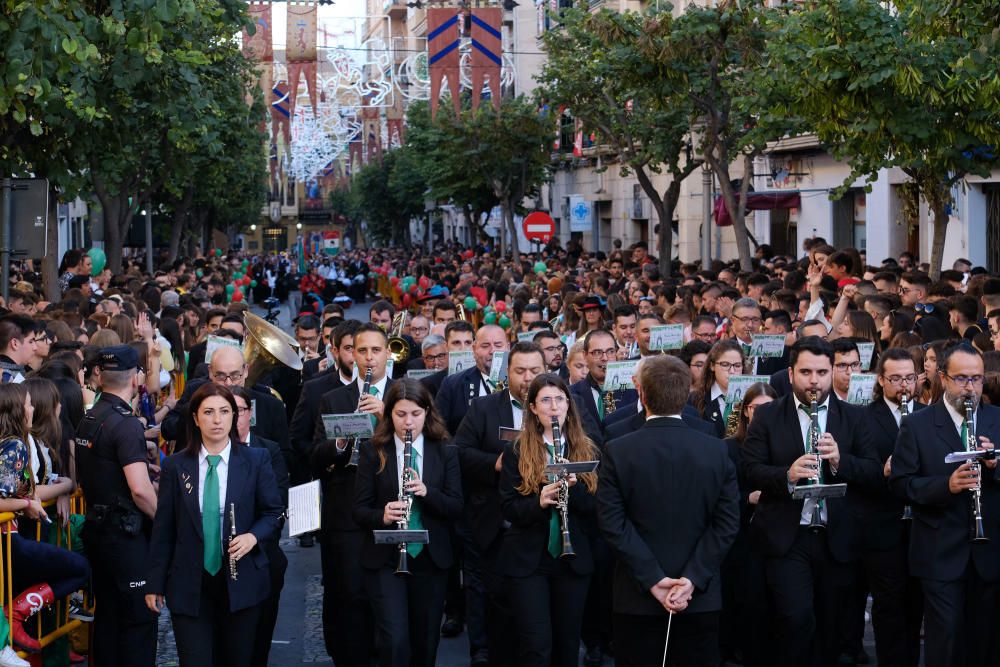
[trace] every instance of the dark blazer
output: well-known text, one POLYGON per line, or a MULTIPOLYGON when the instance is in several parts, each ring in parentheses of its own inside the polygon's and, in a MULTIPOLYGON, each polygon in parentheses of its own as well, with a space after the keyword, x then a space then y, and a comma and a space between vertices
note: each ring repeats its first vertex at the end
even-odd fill
MULTIPOLYGON (((617 438, 637 430, 643 426, 646 420, 645 410, 634 412, 636 405, 630 405, 629 410, 621 409, 615 412, 605 423, 603 437, 606 444, 617 438)), ((713 436, 717 435, 715 425, 701 418, 693 407, 685 404, 681 416, 682 420, 686 425, 695 430, 713 436)))
POLYGON ((288 493, 290 482, 290 478, 287 466, 278 444, 274 441, 259 437, 250 432, 249 446, 253 448, 259 448, 267 451, 283 507, 287 508, 288 504, 288 493))
POLYGON ((447 426, 449 433, 456 432, 472 401, 480 396, 480 389, 483 385, 483 378, 477 366, 465 370, 455 375, 446 377, 442 382, 436 396, 435 402, 447 426))
POLYGON ((739 526, 738 494, 736 472, 723 441, 690 428, 677 418, 658 418, 647 422, 638 430, 619 438, 608 448, 599 470, 598 503, 598 520, 601 531, 617 558, 613 586, 614 612, 645 615, 667 614, 648 590, 665 577, 688 577, 696 590, 687 610, 694 612, 718 611, 722 604, 719 570, 724 557, 736 536, 739 526))
MULTIPOLYGON (((421 479, 428 489, 426 496, 414 499, 420 506, 423 527, 429 532, 429 542, 426 547, 435 567, 444 570, 450 568, 454 561, 450 533, 451 525, 462 516, 463 503, 458 455, 457 449, 444 443, 427 441, 425 437, 423 456, 421 463, 421 479)), ((375 447, 370 445, 363 448, 356 478, 353 516, 358 525, 366 530, 361 555, 361 565, 367 569, 377 569, 397 566, 398 547, 394 545, 376 545, 371 531, 396 528, 395 524, 387 527, 383 521, 384 506, 389 502, 398 500, 398 485, 400 477, 393 444, 389 448, 384 469, 379 473, 379 458, 375 447)))
POLYGON ((199 365, 205 363, 207 347, 207 341, 201 341, 192 346, 188 352, 187 377, 189 380, 196 377, 196 371, 199 365))
MULTIPOLYGON (((782 556, 791 548, 798 530, 804 501, 793 499, 788 489, 787 472, 792 463, 806 453, 793 395, 790 394, 757 408, 743 447, 742 472, 749 488, 762 491, 751 526, 751 534, 766 556, 782 556)), ((833 474, 827 461, 822 464, 825 483, 849 483, 846 497, 828 499, 826 503, 828 518, 827 542, 832 555, 838 562, 845 563, 855 560, 859 551, 860 531, 855 518, 862 512, 862 500, 859 493, 851 493, 855 484, 875 489, 884 484, 882 473, 868 429, 863 408, 843 403, 831 392, 826 429, 836 440, 840 454, 838 474, 833 474)))
POLYGON ((322 373, 304 384, 300 398, 289 425, 290 446, 295 458, 295 465, 291 468, 296 474, 296 479, 306 480, 309 476, 305 472, 308 467, 308 458, 313 448, 316 418, 322 396, 328 392, 343 385, 338 371, 334 369, 322 373))
POLYGON ((789 354, 787 346, 783 355, 779 357, 763 357, 758 359, 756 371, 756 375, 766 375, 771 376, 789 367, 789 354))
MULTIPOLYGON (((514 442, 505 445, 499 483, 499 492, 503 516, 511 524, 501 540, 496 569, 500 575, 512 577, 526 577, 536 572, 548 545, 550 519, 553 508, 544 509, 539 505, 539 492, 524 496, 516 488, 523 482, 519 469, 519 454, 514 442)), ((581 482, 570 488, 569 499, 569 517, 570 537, 577 556, 568 561, 569 569, 578 574, 589 574, 593 572, 594 564, 588 533, 594 532, 587 527, 595 522, 596 499, 581 482)))
POLYGON ((430 391, 432 395, 436 397, 444 380, 447 378, 447 368, 432 375, 430 375, 420 380, 430 391))
POLYGON ((789 370, 787 367, 771 375, 770 384, 775 390, 780 397, 790 394, 792 390, 789 374, 789 370))
MULTIPOLYGON (((171 612, 194 617, 199 613, 204 553, 204 539, 199 501, 199 458, 182 452, 166 458, 161 472, 158 499, 150 546, 149 585, 147 592, 165 595, 171 612)), ((231 446, 225 505, 235 504, 237 534, 252 533, 259 542, 249 554, 237 562, 237 581, 226 575, 230 609, 233 613, 259 604, 270 595, 270 578, 265 545, 278 540, 279 520, 283 508, 267 450, 237 445, 231 446)), ((230 533, 229 514, 226 510, 222 526, 224 547, 230 533)), ((228 571, 228 558, 223 547, 223 570, 228 571)))
MULTIPOLYGON (((899 545, 908 539, 905 522, 901 521, 905 503, 890 492, 888 480, 883 476, 883 483, 880 487, 872 489, 859 489, 864 501, 862 514, 858 518, 863 527, 863 545, 866 550, 884 551, 899 545)), ((880 397, 875 399, 864 409, 869 421, 869 430, 879 461, 883 466, 893 452, 899 430, 894 417, 884 399, 880 397)), ((925 409, 926 405, 914 402, 913 407, 915 412, 925 409)))
MULTIPOLYGON (((348 465, 351 457, 351 448, 347 446, 343 452, 338 452, 334 440, 327 440, 322 419, 322 414, 348 414, 356 411, 360 392, 357 381, 334 389, 322 395, 315 418, 313 440, 315 444, 311 456, 311 478, 320 480, 322 488, 322 526, 324 531, 360 530, 351 513, 355 498, 356 467, 348 465)), ((366 440, 361 442, 362 452, 370 446, 366 440)), ((392 380, 388 379, 385 386, 386 392, 391 385, 392 380)))
POLYGON ((319 367, 321 361, 327 357, 323 354, 318 357, 304 361, 303 365, 302 374, 303 384, 325 371, 321 371, 319 367))
POLYGON ((718 400, 711 400, 710 397, 706 397, 704 410, 700 413, 694 404, 694 396, 689 399, 689 404, 695 411, 698 416, 712 425, 715 436, 721 439, 724 438, 726 431, 726 421, 724 418, 724 411, 720 406, 718 400))
MULTIPOLYGON (((945 464, 944 459, 948 453, 966 449, 942 399, 927 409, 911 415, 902 422, 893 453, 892 469, 889 482, 891 490, 898 496, 909 500, 913 514, 909 555, 911 574, 916 577, 941 581, 955 581, 963 578, 970 558, 983 579, 990 582, 1000 580, 1000 484, 997 479, 1000 467, 991 471, 983 465, 982 506, 985 533, 991 542, 984 544, 972 544, 969 540, 971 528, 971 493, 952 494, 949 489, 949 477, 959 464, 945 464)), ((976 415, 976 434, 987 436, 993 443, 1000 443, 1000 408, 981 404, 976 415)))
MULTIPOLYGON (((599 425, 604 425, 595 401, 589 377, 570 385, 570 391, 572 395, 578 398, 578 403, 582 404, 592 421, 599 425)), ((635 389, 626 389, 613 392, 616 404, 616 413, 629 404, 634 404, 638 399, 638 395, 635 389)), ((605 420, 612 415, 605 415, 605 420)))

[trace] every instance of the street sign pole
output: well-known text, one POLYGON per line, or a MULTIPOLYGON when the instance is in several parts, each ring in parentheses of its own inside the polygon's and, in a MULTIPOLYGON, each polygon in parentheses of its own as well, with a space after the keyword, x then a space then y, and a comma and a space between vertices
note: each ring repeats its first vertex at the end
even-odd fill
POLYGON ((4 178, 0 187, 0 197, 2 197, 2 205, 3 219, 0 228, 0 262, 2 266, 0 270, 0 281, 2 281, 2 288, 0 292, 3 297, 5 308, 8 304, 9 290, 10 284, 11 230, 13 215, 13 193, 14 185, 12 179, 4 178))
POLYGON ((152 227, 152 221, 151 202, 148 202, 145 213, 145 231, 146 267, 147 273, 153 276, 153 250, 152 227))

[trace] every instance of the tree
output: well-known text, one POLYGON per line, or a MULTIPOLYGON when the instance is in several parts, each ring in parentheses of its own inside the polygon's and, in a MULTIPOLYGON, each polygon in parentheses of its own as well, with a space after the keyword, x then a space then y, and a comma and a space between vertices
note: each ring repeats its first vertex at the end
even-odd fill
POLYGON ((933 279, 940 275, 953 187, 970 174, 985 176, 997 165, 1000 146, 1000 80, 997 76, 995 3, 899 0, 890 8, 874 1, 823 0, 791 13, 767 49, 774 66, 775 97, 766 101, 771 113, 797 113, 837 159, 845 160, 852 169, 842 189, 858 178, 873 180, 881 169, 897 166, 908 175, 933 214, 934 226, 930 264, 933 279))
POLYGON ((593 14, 588 9, 564 9, 560 15, 561 29, 545 32, 544 43, 548 58, 538 78, 541 88, 539 93, 551 106, 564 106, 588 130, 598 130, 600 144, 607 143, 611 151, 621 162, 622 177, 632 171, 652 205, 659 223, 659 268, 662 275, 670 276, 673 250, 672 222, 684 179, 700 165, 699 161, 691 159, 690 132, 691 103, 685 90, 675 88, 675 80, 658 75, 656 64, 647 58, 642 48, 652 26, 668 34, 672 19, 670 6, 665 4, 662 10, 652 9, 645 13, 609 11, 605 9, 593 14), (665 171, 671 175, 670 181, 661 193, 653 182, 653 176, 665 171))
POLYGON ((782 136, 786 131, 770 124, 762 125, 762 120, 777 120, 782 126, 787 119, 761 119, 757 109, 747 103, 757 71, 765 67, 763 52, 767 41, 768 11, 763 0, 726 0, 715 6, 703 7, 692 4, 674 21, 649 22, 646 38, 641 42, 641 54, 650 61, 652 76, 664 79, 673 89, 685 91, 692 110, 685 127, 697 128, 696 148, 718 179, 721 194, 733 224, 741 269, 749 272, 752 267, 748 232, 745 221, 747 194, 751 185, 754 158, 765 148, 767 139, 782 136), (734 182, 732 165, 738 161, 742 164, 742 178, 738 184, 734 182))
POLYGON ((427 187, 415 166, 414 158, 405 147, 384 153, 380 161, 371 162, 363 167, 352 181, 351 197, 354 201, 352 206, 367 223, 369 236, 376 242, 398 244, 410 249, 409 221, 423 212, 423 195, 427 187))

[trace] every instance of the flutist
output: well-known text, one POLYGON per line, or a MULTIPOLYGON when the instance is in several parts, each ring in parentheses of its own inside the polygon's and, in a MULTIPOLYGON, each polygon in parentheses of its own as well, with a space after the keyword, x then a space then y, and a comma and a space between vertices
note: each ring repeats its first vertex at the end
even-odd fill
POLYGON ((546 465, 563 459, 574 462, 597 461, 597 446, 584 434, 577 408, 564 381, 556 374, 541 374, 528 387, 521 434, 516 441, 508 444, 502 456, 499 485, 502 513, 511 526, 503 536, 495 566, 499 575, 503 577, 514 620, 515 634, 510 639, 517 649, 516 664, 520 667, 574 667, 578 665, 583 612, 594 563, 586 533, 594 523, 596 474, 592 472, 556 478, 546 472, 546 465), (552 422, 554 416, 560 429, 559 444, 553 434, 552 422), (560 493, 565 493, 566 513, 559 512, 560 493))
POLYGON ((744 444, 742 470, 749 487, 762 491, 749 533, 765 558, 765 577, 774 602, 776 643, 773 666, 834 665, 838 657, 838 611, 847 603, 853 567, 859 560, 857 516, 861 515, 860 494, 851 491, 855 487, 884 485, 884 478, 870 438, 863 409, 841 402, 831 392, 834 352, 829 342, 817 337, 805 337, 791 346, 789 376, 793 392, 757 409, 744 444), (847 484, 846 497, 802 500, 792 497, 796 487, 820 480, 826 485, 847 484), (813 420, 810 407, 815 400, 816 414, 813 420))
POLYGON ((461 517, 463 508, 458 450, 449 444, 449 436, 428 389, 415 379, 403 378, 392 383, 385 397, 385 415, 368 444, 363 448, 355 484, 354 519, 365 531, 360 557, 364 589, 375 613, 378 662, 381 667, 431 667, 435 664, 449 568, 454 562, 449 528, 461 517), (428 544, 404 544, 403 558, 397 545, 375 544, 372 530, 405 528, 428 531, 428 544), (406 466, 408 448, 410 465, 406 466))
POLYGON ((984 379, 984 364, 981 354, 966 342, 947 349, 938 358, 939 375, 944 392, 943 399, 930 408, 910 415, 901 425, 892 460, 890 486, 893 492, 912 506, 913 521, 909 552, 910 572, 921 580, 925 612, 924 635, 926 665, 996 665, 998 654, 992 631, 1000 576, 1000 490, 995 459, 981 460, 978 474, 973 463, 945 463, 946 454, 973 449, 992 450, 1000 425, 1000 409, 980 404, 984 379), (979 491, 984 541, 973 542, 977 528, 974 498, 979 491), (966 400, 973 404, 968 419, 965 410, 966 400))

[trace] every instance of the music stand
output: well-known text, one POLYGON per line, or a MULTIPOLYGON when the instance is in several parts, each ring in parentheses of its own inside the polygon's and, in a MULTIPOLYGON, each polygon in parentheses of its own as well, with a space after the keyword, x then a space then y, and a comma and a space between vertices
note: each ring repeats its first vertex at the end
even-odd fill
POLYGON ((792 495, 793 499, 802 500, 813 498, 815 499, 836 498, 845 496, 847 491, 847 483, 840 483, 838 484, 817 484, 796 486, 793 490, 792 495))
POLYGON ((376 545, 390 544, 397 545, 402 543, 411 544, 429 544, 429 535, 427 530, 404 530, 394 529, 392 530, 373 530, 374 541, 376 545))
POLYGON ((963 463, 968 461, 983 460, 992 460, 996 458, 997 454, 994 449, 988 449, 984 450, 979 450, 952 452, 945 457, 945 463, 963 463))
POLYGON ((571 462, 551 463, 546 465, 545 472, 551 475, 560 476, 566 474, 579 474, 592 472, 596 470, 599 465, 600 461, 584 461, 582 462, 571 462))

